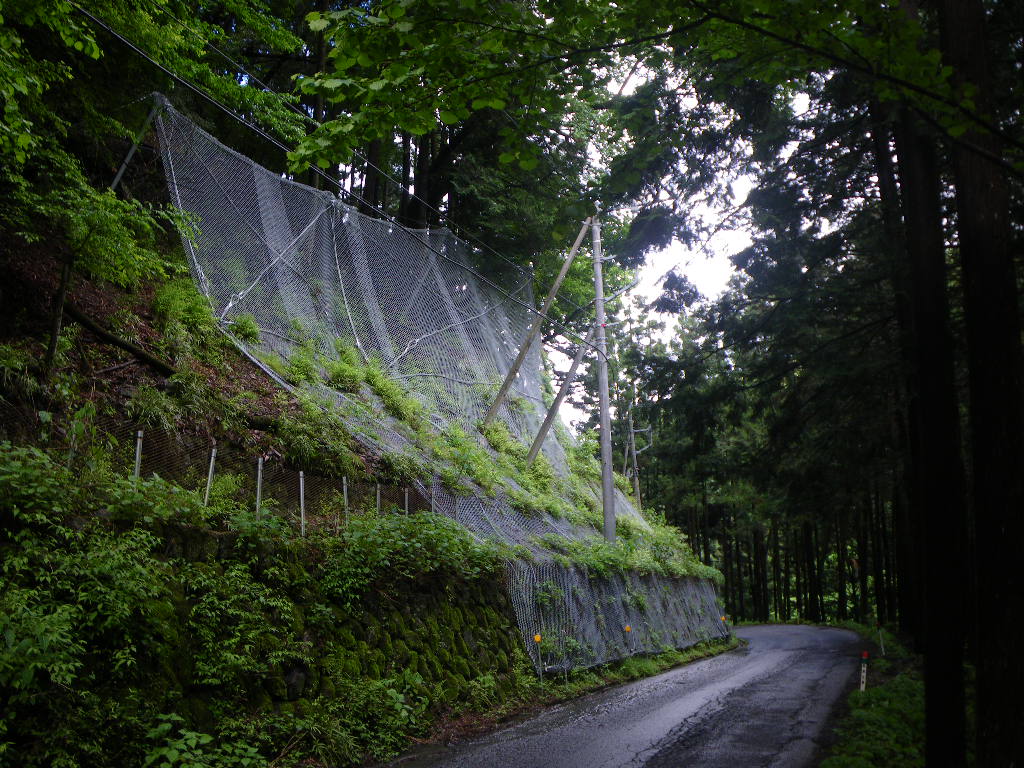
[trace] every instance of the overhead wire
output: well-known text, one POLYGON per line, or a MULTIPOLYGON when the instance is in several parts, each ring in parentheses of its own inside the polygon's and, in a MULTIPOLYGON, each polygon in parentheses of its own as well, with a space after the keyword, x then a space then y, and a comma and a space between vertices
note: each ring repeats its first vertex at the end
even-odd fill
MULTIPOLYGON (((338 181, 332 178, 321 169, 313 166, 312 170, 357 203, 377 213, 441 259, 467 272, 531 314, 540 315, 560 329, 564 335, 590 347, 601 356, 601 351, 594 345, 589 343, 566 324, 543 313, 528 303, 523 301, 470 266, 450 257, 427 241, 419 238, 410 230, 400 225, 390 214, 343 187, 338 181)), ((218 108, 231 117, 286 153, 293 150, 260 126, 240 115, 212 95, 158 61, 138 45, 116 30, 109 23, 72 1, 73 8, 166 74, 218 108)))

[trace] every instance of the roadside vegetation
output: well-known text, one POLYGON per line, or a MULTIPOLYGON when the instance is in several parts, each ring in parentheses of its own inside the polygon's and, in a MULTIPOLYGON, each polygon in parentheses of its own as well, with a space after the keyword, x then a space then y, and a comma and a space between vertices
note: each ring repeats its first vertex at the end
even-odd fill
MULTIPOLYGON (((219 480, 206 506, 200 493, 157 478, 134 480, 112 470, 106 446, 83 439, 73 446, 54 444, 50 450, 0 443, 0 582, 0 630, 7 639, 0 655, 0 686, 6 702, 0 722, 0 763, 29 766, 72 765, 345 765, 392 756, 414 739, 494 721, 524 709, 637 677, 733 646, 717 643, 539 680, 526 657, 506 598, 497 583, 504 551, 477 540, 451 519, 425 512, 412 516, 354 513, 340 536, 313 532, 304 539, 273 514, 256 515, 228 475, 219 480)), ((90 426, 85 415, 70 432, 88 437, 90 426)))
POLYGON ((847 701, 848 710, 836 725, 837 737, 827 757, 821 764, 822 768, 912 768, 925 765, 925 729, 924 686, 921 657, 911 652, 887 629, 847 621, 836 625, 858 632, 870 650, 866 690, 854 689, 847 701))

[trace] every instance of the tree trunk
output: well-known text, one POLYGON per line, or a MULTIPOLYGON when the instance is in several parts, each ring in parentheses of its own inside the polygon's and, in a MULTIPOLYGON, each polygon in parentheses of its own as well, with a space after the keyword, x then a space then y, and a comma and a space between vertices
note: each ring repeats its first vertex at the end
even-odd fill
POLYGON ((805 521, 802 525, 803 537, 803 558, 805 566, 805 582, 806 586, 805 615, 808 620, 815 623, 821 622, 822 618, 820 607, 820 587, 816 564, 817 558, 813 538, 812 527, 810 522, 805 521))
MULTIPOLYGON (((1024 599, 1024 576, 1020 568, 1018 551, 1024 532, 1024 416, 1020 325, 1017 283, 1011 248, 1008 185, 1003 171, 982 152, 999 159, 1004 152, 999 136, 971 127, 952 148, 967 337, 970 394, 969 409, 977 570, 977 719, 977 764, 1004 767, 1024 757, 1024 663, 1024 636, 1008 629, 1015 625, 1024 599)), ((981 0, 941 0, 940 5, 941 46, 946 64, 953 68, 955 85, 971 95, 977 110, 992 122, 997 121, 986 29, 986 10, 981 0)))
POLYGON ((845 519, 845 511, 840 511, 836 529, 836 558, 837 580, 837 606, 836 617, 840 622, 848 619, 847 606, 846 540, 845 519))
POLYGON ((782 620, 782 596, 781 573, 780 548, 778 526, 778 521, 773 519, 769 536, 771 552, 772 582, 772 591, 773 615, 776 620, 782 620))
POLYGON ((883 550, 881 542, 881 537, 883 522, 878 500, 877 491, 871 493, 870 502, 871 513, 872 555, 871 561, 877 620, 884 623, 888 618, 885 596, 883 550))
POLYGON ((858 533, 857 542, 858 564, 857 574, 858 586, 857 621, 862 622, 866 621, 868 610, 868 603, 867 598, 868 588, 867 567, 869 554, 868 547, 867 522, 866 523, 867 510, 865 506, 858 505, 858 533))
POLYGON ((53 299, 53 313, 51 321, 51 328, 50 337, 43 365, 42 380, 48 382, 52 374, 56 356, 60 333, 62 328, 64 307, 73 272, 74 254, 68 253, 62 267, 59 285, 53 299))
POLYGON ((931 141, 919 131, 915 117, 904 107, 897 124, 896 141, 906 231, 914 235, 906 240, 911 269, 910 294, 915 341, 913 362, 916 373, 914 384, 919 400, 916 454, 929 473, 917 472, 919 502, 928 517, 924 530, 924 621, 926 704, 926 762, 930 765, 962 766, 965 762, 965 735, 963 673, 963 587, 966 582, 963 545, 966 525, 957 400, 954 385, 953 347, 948 324, 949 313, 938 170, 931 141))

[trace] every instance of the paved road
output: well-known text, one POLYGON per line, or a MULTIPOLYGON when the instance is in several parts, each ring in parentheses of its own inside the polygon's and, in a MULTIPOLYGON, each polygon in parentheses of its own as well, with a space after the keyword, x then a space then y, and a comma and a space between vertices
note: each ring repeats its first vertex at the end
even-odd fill
POLYGON ((800 626, 743 627, 736 633, 750 642, 748 647, 560 705, 531 718, 460 744, 427 748, 393 762, 397 768, 673 768, 687 766, 734 768, 811 766, 815 761, 832 711, 853 683, 860 648, 855 634, 845 630, 800 626))

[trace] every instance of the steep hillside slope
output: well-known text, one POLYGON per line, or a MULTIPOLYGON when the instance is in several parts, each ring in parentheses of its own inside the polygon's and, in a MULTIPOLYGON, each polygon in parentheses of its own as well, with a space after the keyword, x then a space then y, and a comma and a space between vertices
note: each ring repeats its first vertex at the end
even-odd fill
POLYGON ((707 637, 724 635, 707 569, 697 563, 676 531, 641 516, 620 490, 616 500, 620 546, 601 541, 595 465, 585 446, 574 445, 564 430, 548 437, 540 460, 527 466, 524 449, 537 431, 546 406, 539 345, 533 346, 496 423, 480 432, 478 426, 526 333, 532 307, 530 275, 514 270, 492 281, 473 268, 473 251, 449 232, 408 230, 390 221, 365 217, 326 193, 281 178, 226 148, 165 102, 157 123, 171 198, 191 223, 183 238, 193 276, 221 326, 249 357, 286 388, 315 392, 365 450, 405 470, 406 478, 436 510, 457 520, 476 534, 519 549, 508 561, 508 585, 524 639, 538 669, 599 663, 666 646, 681 647, 707 637), (538 633, 549 640, 547 647, 529 642, 538 633))

